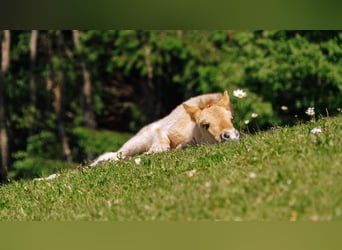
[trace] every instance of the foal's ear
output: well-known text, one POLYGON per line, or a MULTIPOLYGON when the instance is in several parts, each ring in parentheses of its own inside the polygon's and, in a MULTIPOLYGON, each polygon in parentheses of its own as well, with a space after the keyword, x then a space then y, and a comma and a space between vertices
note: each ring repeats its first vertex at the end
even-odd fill
POLYGON ((185 103, 183 103, 183 106, 187 113, 190 115, 191 119, 192 119, 196 121, 197 118, 201 111, 201 109, 193 106, 191 106, 185 103))
POLYGON ((225 108, 228 108, 230 104, 230 99, 227 91, 224 91, 224 93, 222 99, 215 105, 221 106, 225 108))

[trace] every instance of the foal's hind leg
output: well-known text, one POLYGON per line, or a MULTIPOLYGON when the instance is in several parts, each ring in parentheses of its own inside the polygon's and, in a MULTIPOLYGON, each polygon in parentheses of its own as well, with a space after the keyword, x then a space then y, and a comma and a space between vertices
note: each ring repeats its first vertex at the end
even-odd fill
POLYGON ((158 123, 153 123, 146 126, 142 129, 133 137, 129 140, 116 152, 111 152, 105 153, 99 156, 90 166, 96 166, 99 162, 108 161, 114 161, 133 155, 144 152, 148 154, 150 153, 166 151, 170 149, 170 141, 168 137, 166 132, 163 131, 158 123))

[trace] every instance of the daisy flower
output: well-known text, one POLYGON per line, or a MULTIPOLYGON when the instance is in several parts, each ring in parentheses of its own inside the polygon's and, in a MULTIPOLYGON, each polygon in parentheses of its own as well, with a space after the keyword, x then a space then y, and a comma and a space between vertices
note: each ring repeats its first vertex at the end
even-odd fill
POLYGON ((255 179, 257 177, 256 173, 252 172, 251 173, 250 171, 249 176, 251 179, 255 179))
POLYGON ((236 89, 238 90, 234 90, 233 93, 234 96, 239 98, 243 98, 247 96, 247 93, 240 89, 236 89))
POLYGON ((315 114, 315 110, 314 109, 316 108, 312 107, 309 107, 305 112, 306 114, 310 116, 314 116, 315 114))
POLYGON ((196 173, 197 172, 196 169, 192 169, 194 170, 189 171, 186 173, 188 177, 193 177, 196 173))
POLYGON ((310 132, 313 134, 318 134, 322 132, 322 129, 320 128, 313 128, 310 132))
POLYGON ((257 113, 253 113, 252 112, 251 117, 254 118, 258 117, 258 114, 257 113))
POLYGON ((249 120, 245 120, 244 123, 244 124, 248 125, 246 124, 249 124, 250 121, 249 120))
POLYGON ((141 161, 141 158, 137 158, 134 160, 137 165, 140 165, 141 161))
POLYGON ((288 109, 288 107, 284 105, 282 105, 281 108, 282 111, 287 111, 288 109))

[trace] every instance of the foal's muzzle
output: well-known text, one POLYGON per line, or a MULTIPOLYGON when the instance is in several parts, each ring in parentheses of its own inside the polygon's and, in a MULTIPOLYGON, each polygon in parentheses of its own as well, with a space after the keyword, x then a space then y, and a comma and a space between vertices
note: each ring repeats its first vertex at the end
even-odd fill
POLYGON ((225 131, 220 135, 221 137, 222 142, 230 140, 238 140, 240 136, 239 132, 235 129, 227 131, 225 131))

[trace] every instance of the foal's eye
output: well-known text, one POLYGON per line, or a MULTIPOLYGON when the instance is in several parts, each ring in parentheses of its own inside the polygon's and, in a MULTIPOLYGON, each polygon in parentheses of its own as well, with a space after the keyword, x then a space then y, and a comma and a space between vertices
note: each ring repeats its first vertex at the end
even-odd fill
POLYGON ((205 129, 208 129, 209 127, 209 123, 205 123, 203 125, 202 123, 202 127, 205 129))

